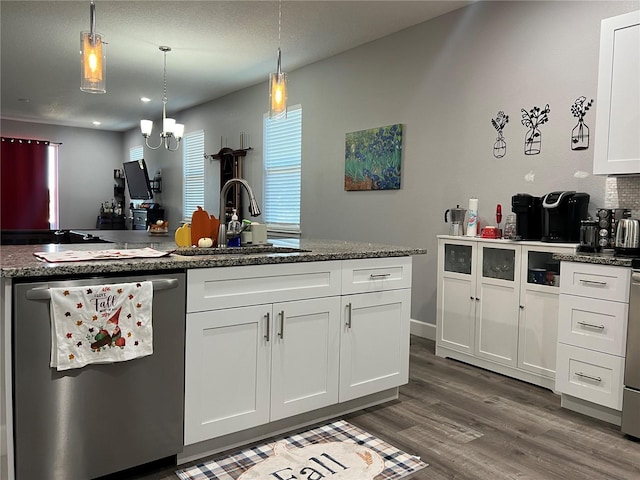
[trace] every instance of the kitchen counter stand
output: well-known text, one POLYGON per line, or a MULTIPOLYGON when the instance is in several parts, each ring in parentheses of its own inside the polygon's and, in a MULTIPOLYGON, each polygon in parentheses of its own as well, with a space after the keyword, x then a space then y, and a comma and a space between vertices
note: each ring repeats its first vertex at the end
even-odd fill
POLYGON ((553 390, 555 386, 558 296, 558 284, 549 285, 546 272, 553 268, 559 272, 559 261, 552 259, 555 253, 574 253, 578 245, 548 243, 529 241, 518 242, 509 240, 458 236, 438 236, 438 286, 436 340, 436 355, 462 361, 553 390), (535 269, 544 271, 544 280, 534 280, 531 275, 535 269))
MULTIPOLYGON (((254 367, 264 373, 267 365, 272 371, 260 382, 278 386, 285 395, 260 396, 262 405, 270 404, 259 420, 228 426, 223 430, 191 439, 177 459, 180 464, 186 462, 397 398, 399 386, 407 381, 411 274, 411 256, 426 253, 424 249, 355 242, 323 240, 284 240, 281 245, 299 248, 300 252, 264 254, 235 253, 206 256, 180 256, 174 254, 156 259, 48 263, 38 260, 32 253, 43 251, 92 250, 152 247, 167 252, 176 249, 171 238, 152 238, 143 231, 94 231, 95 235, 114 242, 88 245, 34 245, 2 247, 0 251, 1 314, 0 323, 0 341, 3 346, 1 372, 1 437, 0 478, 14 480, 13 457, 12 367, 12 310, 11 295, 13 282, 25 279, 68 279, 116 275, 123 273, 175 271, 180 270, 193 274, 219 271, 223 277, 243 269, 295 276, 303 271, 332 270, 330 286, 320 293, 291 294, 300 284, 288 285, 279 291, 234 295, 228 292, 227 298, 214 306, 194 302, 194 290, 188 289, 188 317, 192 333, 208 330, 197 326, 200 320, 222 330, 233 331, 230 319, 254 309, 259 309, 259 320, 241 320, 235 328, 252 330, 252 334, 236 334, 235 342, 223 345, 231 352, 233 344, 254 356, 254 367), (380 332, 392 326, 396 333, 384 336, 388 349, 380 363, 357 373, 367 386, 351 395, 338 381, 344 374, 346 362, 338 362, 342 355, 335 350, 336 342, 327 350, 316 348, 311 372, 322 374, 330 387, 311 401, 291 401, 287 394, 303 396, 292 387, 313 389, 313 382, 297 386, 297 379, 302 378, 301 345, 309 341, 301 325, 309 325, 319 341, 313 345, 331 344, 333 339, 346 336, 347 305, 351 303, 353 333, 358 331, 357 324, 366 317, 358 313, 356 301, 362 295, 363 305, 383 310, 393 304, 392 320, 377 314, 366 316, 379 343, 380 332), (270 338, 283 334, 278 315, 283 311, 285 340, 295 342, 295 348, 279 352, 272 345, 269 359, 263 348, 247 348, 246 339, 252 338, 255 346, 266 333, 265 314, 270 311, 270 338), (354 285, 343 290, 345 272, 355 278, 354 285), (301 368, 280 369, 280 373, 273 367, 297 363, 301 368), (369 275, 368 281, 362 281, 363 275, 369 275), (343 372, 336 374, 336 364, 343 372)), ((216 376, 200 371, 200 382, 210 389, 222 383, 216 376)), ((375 358, 373 350, 381 345, 373 343, 370 348, 354 353, 375 358)), ((238 382, 228 382, 224 389, 235 389, 238 382)), ((232 366, 222 358, 217 358, 218 365, 232 366)), ((240 285, 231 278, 228 284, 236 288, 240 285)), ((191 373, 192 383, 199 375, 191 373)), ((272 285, 265 276, 264 285, 272 285)))

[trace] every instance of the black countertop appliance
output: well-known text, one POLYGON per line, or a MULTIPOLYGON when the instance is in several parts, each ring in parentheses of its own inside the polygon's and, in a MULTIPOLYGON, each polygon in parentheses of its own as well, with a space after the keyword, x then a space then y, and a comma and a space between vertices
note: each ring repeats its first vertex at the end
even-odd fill
POLYGON ((545 242, 579 243, 580 235, 581 220, 588 219, 589 194, 572 191, 558 191, 549 193, 542 197, 543 230, 541 240, 545 242))
POLYGON ((518 193, 512 197, 512 212, 516 214, 516 240, 540 240, 542 233, 542 198, 523 193, 518 193))

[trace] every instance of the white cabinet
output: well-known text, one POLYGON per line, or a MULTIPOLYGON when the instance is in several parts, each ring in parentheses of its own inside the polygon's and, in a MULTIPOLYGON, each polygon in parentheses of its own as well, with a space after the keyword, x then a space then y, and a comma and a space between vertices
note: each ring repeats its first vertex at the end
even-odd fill
POLYGON ((340 403, 387 389, 397 387, 408 382, 409 358, 409 339, 411 296, 411 280, 412 268, 410 256, 396 258, 352 260, 343 262, 342 275, 343 282, 342 313, 342 320, 340 350, 340 403))
POLYGON ((596 125, 594 151, 594 174, 640 174, 640 98, 640 11, 635 11, 626 14, 603 20, 601 26, 598 90, 596 106, 596 125))
POLYGON ((618 412, 622 408, 623 374, 625 360, 630 279, 630 269, 625 267, 567 262, 562 262, 562 275, 559 311, 556 388, 563 396, 568 395, 618 412))
POLYGON ((340 318, 340 292, 341 262, 320 262, 301 265, 257 266, 190 270, 188 274, 185 379, 185 445, 253 427, 336 403, 338 399, 340 318), (246 306, 238 306, 272 297, 287 301, 246 306), (334 296, 321 296, 328 292, 336 292, 334 296), (214 309, 216 304, 226 307, 214 309))
POLYGON ((520 285, 520 303, 518 349, 518 368, 554 381, 556 368, 556 353, 559 295, 559 282, 560 264, 552 258, 553 254, 560 253, 572 253, 576 247, 557 247, 550 245, 539 246, 523 245, 522 250, 522 263, 520 285), (542 269, 546 273, 542 283, 537 275, 542 269))
POLYGON ((475 320, 476 324, 475 353, 477 357, 510 366, 516 366, 517 360, 519 294, 520 247, 512 244, 499 244, 479 242, 478 247, 478 264, 475 299, 476 305, 475 320))
POLYGON ((408 383, 409 335, 411 293, 410 288, 372 293, 343 296, 343 314, 340 356, 340 401, 342 402, 408 383))
POLYGON ((440 239, 438 257, 437 338, 436 344, 437 350, 444 348, 472 355, 475 349, 476 276, 477 242, 469 240, 444 240, 440 239))
POLYGON ((552 258, 554 253, 574 253, 577 245, 565 244, 548 244, 540 242, 515 242, 503 240, 469 239, 441 236, 439 240, 436 352, 439 356, 451 357, 549 388, 554 386, 556 355, 559 263, 552 258))
POLYGON ((185 382, 185 446, 270 423, 399 386, 408 381, 409 335, 411 287, 411 257, 390 258, 202 269, 188 271, 185 382))

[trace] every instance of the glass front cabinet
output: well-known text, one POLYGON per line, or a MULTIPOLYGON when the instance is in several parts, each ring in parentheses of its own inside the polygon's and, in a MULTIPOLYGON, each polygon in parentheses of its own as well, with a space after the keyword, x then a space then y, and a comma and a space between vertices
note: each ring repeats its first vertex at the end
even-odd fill
POLYGON ((438 280, 436 346, 436 354, 457 359, 552 389, 555 376, 555 357, 557 334, 559 279, 559 261, 553 259, 553 253, 575 253, 577 244, 547 244, 540 242, 518 242, 503 240, 443 236, 438 239, 438 280))

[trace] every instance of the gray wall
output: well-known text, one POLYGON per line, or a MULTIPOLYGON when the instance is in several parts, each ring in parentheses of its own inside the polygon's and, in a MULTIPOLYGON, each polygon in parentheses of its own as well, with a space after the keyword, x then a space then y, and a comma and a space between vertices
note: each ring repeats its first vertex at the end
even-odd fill
POLYGON ((113 198, 113 169, 122 168, 122 133, 33 123, 17 122, 3 119, 0 123, 2 136, 47 140, 63 143, 58 147, 59 228, 94 229, 96 225, 96 218, 99 214, 100 204, 113 198))
MULTIPOLYGON (((570 132, 576 122, 569 109, 579 95, 596 99, 600 19, 637 9, 639 2, 551 2, 481 2, 289 74, 289 103, 303 105, 302 230, 304 237, 368 241, 426 247, 430 253, 414 259, 414 291, 411 318, 435 324, 436 298, 436 235, 448 232, 443 220, 444 210, 457 204, 466 206, 471 195, 479 198, 481 224, 493 224, 496 204, 501 203, 505 214, 510 212, 511 195, 520 192, 540 195, 557 190, 571 189, 591 194, 590 212, 604 206, 605 178, 581 174, 592 170, 593 145, 586 151, 570 151, 570 132), (344 192, 344 133, 395 123, 404 124, 402 187, 399 191, 344 192), (527 157, 523 152, 525 127, 520 124, 521 109, 550 103, 550 121, 542 127, 543 142, 541 154, 527 157), (505 158, 495 159, 491 151, 497 134, 489 121, 502 109, 511 117, 504 131, 508 146, 505 158)), ((221 136, 229 140, 224 145, 237 149, 241 130, 248 133, 253 150, 246 159, 246 178, 261 192, 262 176, 262 112, 266 111, 267 82, 175 116, 191 130, 204 129, 208 154, 219 150, 221 136)), ((180 166, 179 153, 161 156, 160 164, 180 166)), ((216 188, 212 188, 206 208, 217 212, 216 188)), ((127 134, 125 148, 140 143, 138 131, 127 134)), ((593 138, 595 130, 595 108, 585 116, 593 138)), ((171 202, 181 199, 179 176, 171 186, 177 190, 171 202)), ((286 71, 286 50, 282 59, 286 71)), ((145 157, 154 161, 152 151, 145 157)))
MULTIPOLYGON (((591 212, 605 205, 605 178, 579 174, 592 171, 593 146, 582 152, 570 151, 570 133, 575 123, 569 108, 580 95, 596 99, 600 20, 639 8, 638 0, 591 2, 481 2, 289 74, 289 104, 303 104, 302 228, 303 237, 367 241, 428 248, 429 254, 415 258, 412 318, 434 325, 436 308, 436 235, 448 232, 443 220, 444 210, 459 204, 465 207, 471 195, 479 198, 481 224, 493 224, 496 204, 501 203, 505 214, 509 212, 511 195, 522 192, 538 195, 557 190, 571 189, 591 193, 591 212), (346 133, 395 123, 404 124, 402 188, 396 191, 344 192, 344 142, 346 133), (523 154, 525 128, 520 123, 520 108, 551 106, 550 121, 542 127, 542 152, 532 157, 523 154), (506 157, 495 160, 491 150, 497 134, 489 121, 502 109, 511 117, 504 131, 508 146, 506 157)), ((216 153, 222 145, 238 149, 240 133, 245 131, 251 151, 245 161, 245 176, 262 197, 262 122, 268 98, 266 77, 263 83, 193 109, 171 115, 186 125, 187 131, 205 130, 205 153, 216 153)), ((144 151, 151 171, 163 170, 163 193, 158 200, 166 207, 172 228, 182 219, 182 152, 144 151)), ((218 163, 206 161, 209 183, 204 207, 211 213, 218 212, 218 163)), ((138 129, 124 134, 119 161, 128 158, 129 148, 143 143, 138 129)), ((593 137, 595 130, 595 108, 585 116, 593 137)), ((285 48, 282 65, 287 70, 285 48)))

